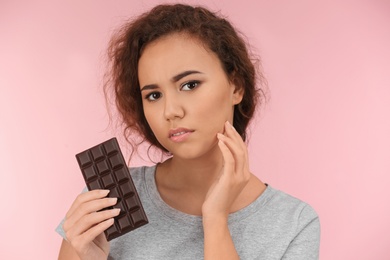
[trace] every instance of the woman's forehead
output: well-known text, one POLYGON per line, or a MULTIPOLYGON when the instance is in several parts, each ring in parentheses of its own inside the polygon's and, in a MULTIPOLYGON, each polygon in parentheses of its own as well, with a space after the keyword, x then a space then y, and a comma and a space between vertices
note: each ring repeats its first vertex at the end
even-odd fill
POLYGON ((213 66, 220 66, 219 60, 216 54, 211 51, 206 49, 203 43, 200 42, 197 38, 186 35, 178 34, 173 34, 157 40, 146 47, 139 61, 138 68, 139 77, 141 81, 144 76, 148 77, 157 72, 163 71, 167 71, 167 73, 176 73, 182 70, 193 70, 212 69, 213 66))

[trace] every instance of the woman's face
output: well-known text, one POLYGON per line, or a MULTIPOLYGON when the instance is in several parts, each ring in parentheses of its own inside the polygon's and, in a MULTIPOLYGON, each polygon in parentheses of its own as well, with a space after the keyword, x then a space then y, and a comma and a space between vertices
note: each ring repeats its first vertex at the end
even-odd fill
POLYGON ((145 117, 160 144, 175 156, 192 159, 207 155, 217 144, 216 134, 223 131, 224 122, 228 120, 232 123, 234 106, 241 101, 242 95, 228 79, 216 54, 207 49, 197 40, 185 34, 173 34, 157 40, 146 46, 139 61, 138 74, 145 117))

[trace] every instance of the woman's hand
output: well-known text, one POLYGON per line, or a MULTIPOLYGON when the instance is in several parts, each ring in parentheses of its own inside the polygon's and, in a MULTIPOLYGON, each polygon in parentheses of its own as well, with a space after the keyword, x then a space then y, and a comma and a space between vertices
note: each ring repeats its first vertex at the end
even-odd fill
POLYGON ((117 198, 106 198, 110 190, 94 190, 81 194, 77 197, 66 215, 64 224, 63 225, 67 240, 80 258, 81 259, 107 259, 109 252, 109 244, 107 241, 103 232, 114 223, 113 217, 117 216, 120 212, 120 209, 114 209, 99 211, 105 208, 115 205, 117 201, 117 198))
POLYGON ((233 203, 249 181, 251 174, 249 170, 247 148, 241 137, 230 123, 226 122, 224 127, 226 132, 223 134, 218 133, 217 137, 219 140, 218 144, 223 156, 224 163, 220 177, 212 185, 207 193, 205 201, 202 206, 203 219, 211 217, 222 218, 227 218, 233 203))

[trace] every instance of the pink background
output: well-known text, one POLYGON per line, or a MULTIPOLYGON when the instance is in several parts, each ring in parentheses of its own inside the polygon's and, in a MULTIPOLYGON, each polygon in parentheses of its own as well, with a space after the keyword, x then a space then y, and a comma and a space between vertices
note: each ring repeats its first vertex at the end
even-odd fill
MULTIPOLYGON (((347 1, 207 1, 185 1, 203 4, 214 10, 221 10, 247 37, 261 57, 270 89, 271 99, 257 120, 252 132, 250 148, 252 171, 264 181, 309 203, 318 211, 322 226, 320 259, 344 260, 349 259, 390 259, 390 13, 390 2, 385 0, 347 1)), ((104 1, 100 0, 66 1, 41 0, 31 1, 0 0, 0 176, 1 182, 0 259, 56 259, 61 239, 53 230, 65 214, 74 198, 85 186, 73 155, 114 135, 121 135, 107 126, 108 119, 101 89, 101 76, 104 69, 104 51, 112 30, 126 18, 148 9, 160 1, 104 1)), ((138 159, 132 162, 133 166, 145 163, 138 159)))

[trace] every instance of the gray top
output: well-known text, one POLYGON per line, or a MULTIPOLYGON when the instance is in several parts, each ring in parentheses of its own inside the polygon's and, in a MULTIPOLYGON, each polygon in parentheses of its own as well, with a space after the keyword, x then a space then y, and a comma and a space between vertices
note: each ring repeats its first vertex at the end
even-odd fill
MULTIPOLYGON (((229 215, 228 225, 237 251, 241 259, 259 259, 263 260, 280 259, 295 259, 304 260, 318 259, 320 235, 320 226, 319 219, 315 211, 307 204, 283 192, 267 186, 266 190, 250 205, 236 212, 229 215)), ((149 220, 148 224, 111 241, 111 249, 109 259, 192 259, 203 259, 203 234, 202 217, 189 215, 172 208, 163 201, 158 192, 155 181, 155 166, 149 167, 130 168, 130 172, 149 220)), ((56 231, 64 238, 64 233, 61 222, 56 231)))

